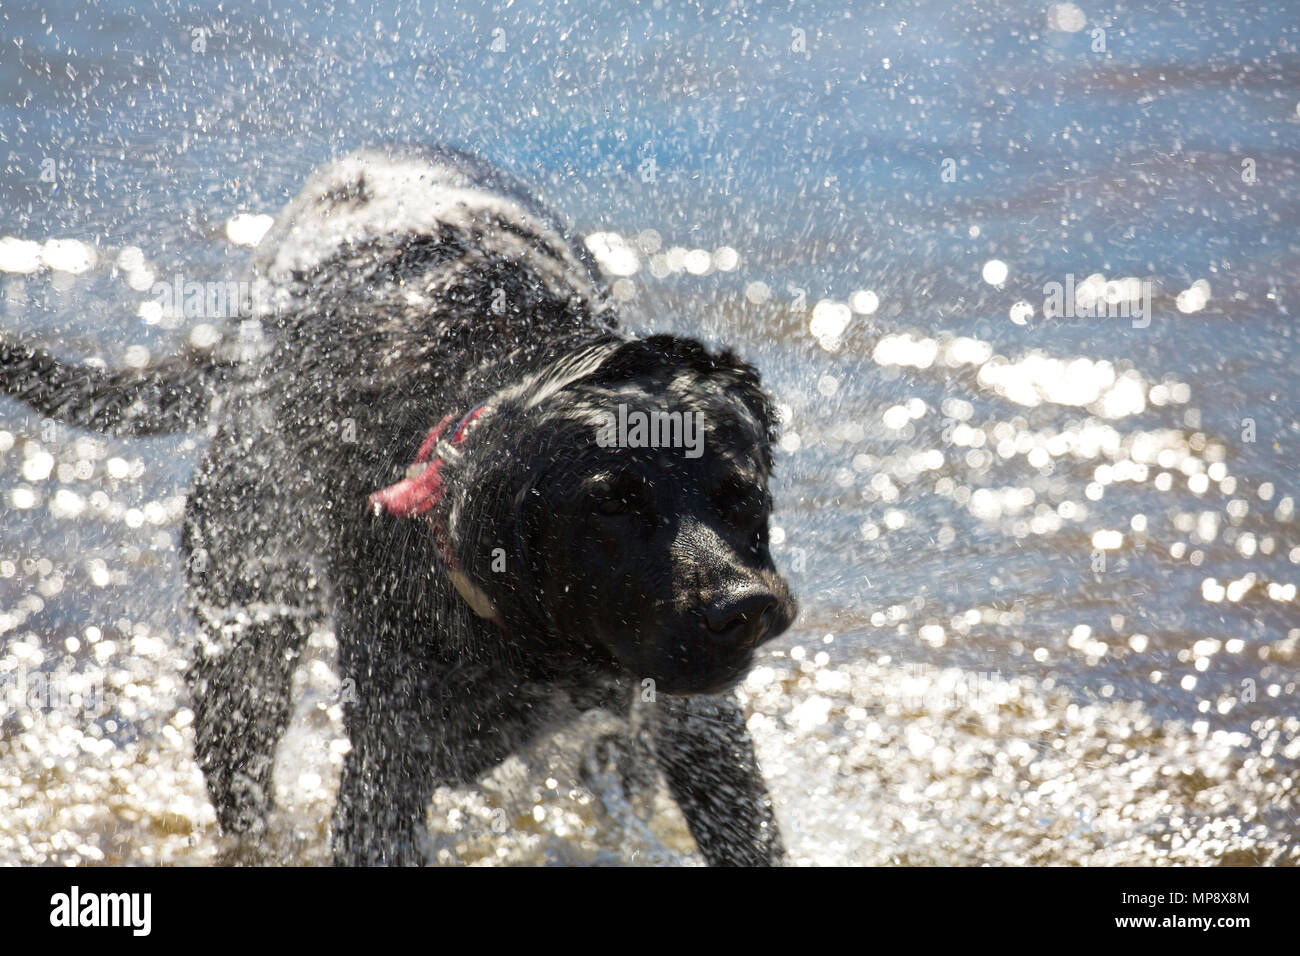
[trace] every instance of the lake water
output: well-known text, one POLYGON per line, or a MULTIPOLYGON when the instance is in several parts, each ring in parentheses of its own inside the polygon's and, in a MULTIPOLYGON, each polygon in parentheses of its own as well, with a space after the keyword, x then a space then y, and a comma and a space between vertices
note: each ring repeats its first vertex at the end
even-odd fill
MULTIPOLYGON (((177 348, 201 318, 159 309, 154 282, 239 280, 249 255, 235 215, 274 213, 316 164, 346 149, 382 140, 444 141, 472 149, 530 182, 602 254, 629 325, 729 342, 758 365, 786 415, 776 483, 775 553, 801 600, 802 613, 741 688, 794 863, 1246 864, 1300 862, 1300 723, 1296 703, 1300 565, 1296 325, 1300 269, 1300 17, 1293 5, 916 3, 847 12, 831 4, 514 3, 504 10, 444 5, 6 2, 0 9, 0 326, 115 365, 177 348)), ((0 424, 0 863, 323 862, 341 743, 329 633, 316 634, 276 776, 283 806, 269 839, 254 849, 219 838, 195 763, 182 675, 192 639, 176 548, 183 497, 202 437, 109 441, 57 427, 4 399, 0 424)), ((650 779, 609 766, 599 714, 511 761, 478 787, 435 793, 431 822, 441 862, 698 863, 676 812, 650 779)))

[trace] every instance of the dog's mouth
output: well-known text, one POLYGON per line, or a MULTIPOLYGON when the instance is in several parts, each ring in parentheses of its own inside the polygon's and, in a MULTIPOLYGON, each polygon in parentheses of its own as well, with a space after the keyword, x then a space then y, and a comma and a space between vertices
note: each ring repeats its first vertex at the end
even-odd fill
POLYGON ((753 666, 756 647, 718 648, 711 633, 692 628, 656 633, 631 633, 608 643, 622 669, 645 689, 652 687, 655 692, 675 696, 722 693, 731 689, 745 677, 753 666))

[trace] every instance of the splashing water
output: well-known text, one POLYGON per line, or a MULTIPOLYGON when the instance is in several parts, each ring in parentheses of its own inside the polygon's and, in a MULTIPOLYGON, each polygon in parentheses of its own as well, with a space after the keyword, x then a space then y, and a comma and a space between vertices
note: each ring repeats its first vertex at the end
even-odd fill
MULTIPOLYGON (((208 341, 236 306, 248 256, 278 206, 321 159, 372 141, 409 140, 462 143, 521 175, 581 228, 632 328, 703 335, 756 361, 783 410, 772 545, 803 606, 795 627, 762 656, 740 692, 795 863, 1300 863, 1300 719, 1295 706, 1300 538, 1296 523, 1295 241, 1299 89, 1277 37, 1291 22, 1281 2, 1217 21, 1202 12, 1134 11, 1121 23, 1072 3, 850 12, 815 2, 779 15, 743 3, 709 18, 663 8, 627 19, 602 2, 450 10, 362 3, 323 17, 295 2, 274 18, 204 5, 124 15, 59 3, 1 8, 0 325, 121 366, 208 341)), ((328 862, 328 820, 346 743, 329 631, 314 633, 295 680, 296 713, 276 764, 279 810, 256 848, 220 837, 193 756, 192 716, 181 679, 196 632, 185 613, 177 545, 186 484, 205 436, 125 441, 80 434, 0 404, 0 863, 328 862)), ((512 758, 476 786, 433 793, 428 851, 439 863, 698 863, 690 837, 628 729, 596 713, 512 758)))

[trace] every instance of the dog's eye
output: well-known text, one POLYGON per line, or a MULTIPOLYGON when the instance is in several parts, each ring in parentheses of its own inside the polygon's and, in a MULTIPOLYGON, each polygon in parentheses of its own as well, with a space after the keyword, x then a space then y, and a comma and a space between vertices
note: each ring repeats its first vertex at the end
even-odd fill
POLYGON ((626 513, 629 509, 629 503, 625 498, 617 497, 601 499, 597 504, 596 510, 603 515, 618 515, 626 513))
POLYGON ((631 511, 644 511, 648 506, 648 491, 642 479, 634 474, 625 474, 607 483, 603 483, 591 496, 592 503, 594 510, 603 515, 612 516, 625 514, 631 511))
POLYGON ((714 504, 721 516, 731 525, 738 528, 748 528, 765 517, 765 499, 762 493, 750 483, 738 481, 725 481, 718 487, 713 496, 714 504))
POLYGON ((744 501, 735 502, 727 511, 726 516, 729 522, 737 528, 748 528, 758 523, 763 516, 756 498, 751 498, 744 501))

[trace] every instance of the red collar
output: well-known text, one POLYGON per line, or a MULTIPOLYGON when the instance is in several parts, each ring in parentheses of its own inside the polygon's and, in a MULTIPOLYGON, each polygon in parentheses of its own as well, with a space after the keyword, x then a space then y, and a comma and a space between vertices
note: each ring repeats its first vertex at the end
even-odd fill
POLYGON ((460 568, 450 543, 445 514, 439 506, 446 491, 441 470, 444 461, 458 459, 463 453, 463 445, 479 419, 488 408, 486 401, 463 416, 447 439, 442 437, 455 415, 447 415, 427 434, 403 479, 370 495, 367 502, 376 514, 384 512, 400 518, 426 517, 433 529, 437 548, 445 570, 458 591, 476 613, 485 618, 499 620, 493 602, 460 568))
POLYGON ((442 439, 443 432, 455 416, 447 415, 427 434, 403 480, 369 495, 368 503, 378 512, 383 511, 398 517, 414 517, 428 512, 440 503, 444 491, 441 470, 444 460, 457 458, 472 426, 488 406, 484 403, 465 415, 447 440, 442 439), (430 458, 435 448, 438 452, 437 457, 430 458))

